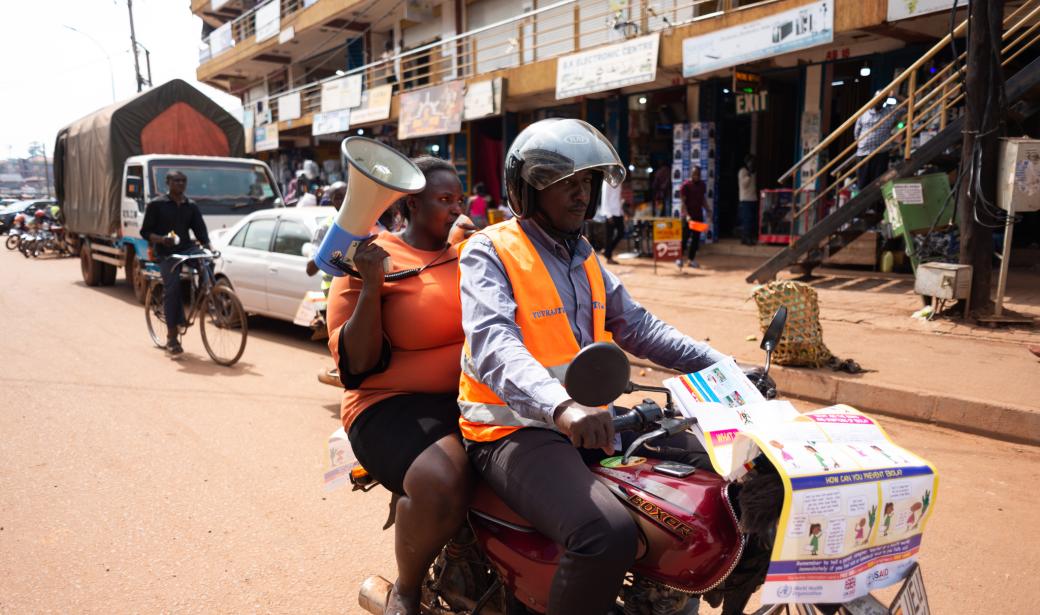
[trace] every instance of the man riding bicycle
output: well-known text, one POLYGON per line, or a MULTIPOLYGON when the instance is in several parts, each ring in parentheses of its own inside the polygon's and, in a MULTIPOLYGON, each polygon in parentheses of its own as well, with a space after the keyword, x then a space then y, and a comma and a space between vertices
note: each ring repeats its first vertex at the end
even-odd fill
MULTIPOLYGON (((603 181, 617 187, 626 173, 612 145, 591 125, 571 118, 539 121, 520 133, 507 153, 505 175, 509 206, 517 218, 475 233, 460 254, 460 291, 465 341, 460 382, 461 431, 471 460, 485 481, 514 510, 566 550, 552 583, 548 615, 604 614, 612 607, 625 574, 635 559, 639 532, 625 507, 586 467, 598 448, 611 453, 615 443, 611 410, 584 406, 571 399, 561 382, 563 371, 582 346, 610 340, 633 354, 684 372, 698 371, 725 357, 706 344, 695 341, 655 317, 633 300, 614 274, 601 268, 593 248, 582 235, 583 223, 594 215, 603 181)), ((702 447, 691 434, 681 434, 662 444, 686 462, 710 468, 702 447)))
POLYGON ((197 253, 196 243, 189 240, 189 232, 194 233, 195 240, 206 249, 210 249, 208 232, 200 210, 185 194, 187 183, 187 176, 179 171, 171 171, 166 176, 167 193, 158 197, 147 204, 140 234, 154 245, 159 261, 164 290, 164 312, 167 329, 167 343, 165 347, 168 353, 174 357, 184 352, 178 338, 180 325, 186 322, 184 313, 180 280, 181 262, 175 255, 197 253))

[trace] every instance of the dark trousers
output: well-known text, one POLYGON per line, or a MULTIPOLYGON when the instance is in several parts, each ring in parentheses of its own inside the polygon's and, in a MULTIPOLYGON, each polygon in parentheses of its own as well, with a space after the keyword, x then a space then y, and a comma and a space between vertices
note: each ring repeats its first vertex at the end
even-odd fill
POLYGON ((683 244, 687 255, 687 259, 691 262, 695 260, 695 256, 699 247, 702 232, 689 229, 689 219, 684 219, 683 223, 684 225, 682 229, 683 233, 683 244))
MULTIPOLYGON (((525 518, 541 533, 566 549, 551 584, 547 615, 605 615, 614 605, 625 574, 634 562, 638 543, 637 528, 627 507, 602 483, 595 479, 587 465, 605 457, 602 451, 577 450, 564 435, 548 429, 524 428, 502 439, 487 443, 467 442, 467 450, 476 469, 493 490, 516 512, 525 518)), ((705 452, 693 435, 685 433, 656 443, 665 450, 655 457, 687 462, 702 468, 711 467, 705 452)), ((627 443, 634 439, 633 434, 624 434, 627 443)))
POLYGON ((186 322, 183 306, 183 297, 180 273, 184 267, 194 267, 194 261, 187 261, 181 266, 176 266, 178 261, 173 257, 164 257, 160 263, 160 271, 163 284, 163 301, 164 313, 168 331, 168 339, 175 339, 177 334, 177 327, 186 322))
MULTIPOLYGON (((889 162, 887 152, 878 152, 857 169, 857 187, 859 191, 864 190, 868 185, 887 171, 889 162)), ((867 157, 857 156, 857 163, 861 162, 867 157)))
POLYGON ((741 231, 741 239, 744 244, 757 243, 758 227, 758 203, 755 201, 740 201, 738 208, 738 218, 741 231))
POLYGON ((624 235, 625 229, 624 216, 609 216, 606 221, 606 242, 604 250, 604 256, 609 259, 612 258, 614 250, 624 235))

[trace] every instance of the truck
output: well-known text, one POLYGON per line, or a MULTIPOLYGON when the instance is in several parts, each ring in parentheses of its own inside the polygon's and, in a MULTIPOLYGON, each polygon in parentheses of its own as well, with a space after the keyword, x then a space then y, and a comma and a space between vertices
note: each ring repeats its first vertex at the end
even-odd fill
POLYGON ((79 254, 83 281, 89 286, 107 286, 115 283, 118 268, 123 268, 137 299, 143 303, 147 287, 146 266, 152 260, 149 243, 140 234, 146 203, 166 191, 166 174, 176 170, 188 176, 186 195, 199 206, 211 236, 255 210, 283 206, 283 200, 271 169, 263 161, 245 158, 245 136, 243 125, 231 114, 183 80, 176 79, 90 114, 59 130, 54 149, 54 175, 57 200, 64 216, 67 232, 79 254))

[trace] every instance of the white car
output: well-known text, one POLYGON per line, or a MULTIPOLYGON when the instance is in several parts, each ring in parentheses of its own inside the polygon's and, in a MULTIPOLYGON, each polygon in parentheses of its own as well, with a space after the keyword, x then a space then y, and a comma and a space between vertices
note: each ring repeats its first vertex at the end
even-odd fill
POLYGON ((309 278, 306 273, 306 265, 316 247, 310 243, 315 231, 337 211, 331 207, 309 207, 305 208, 276 208, 257 211, 243 218, 225 232, 217 232, 212 239, 213 247, 223 255, 216 265, 217 276, 229 282, 248 313, 258 314, 292 322, 306 293, 310 291, 320 291, 321 273, 309 278))

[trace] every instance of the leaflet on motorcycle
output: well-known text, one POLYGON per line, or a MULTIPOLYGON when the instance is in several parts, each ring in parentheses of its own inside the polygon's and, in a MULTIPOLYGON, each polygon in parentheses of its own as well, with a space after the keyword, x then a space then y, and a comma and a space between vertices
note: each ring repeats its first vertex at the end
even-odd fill
POLYGON ((931 463, 893 443, 882 428, 870 417, 849 406, 839 405, 810 412, 778 423, 750 428, 737 434, 732 446, 733 466, 740 469, 763 452, 779 472, 785 486, 785 500, 763 592, 763 603, 845 602, 900 581, 912 572, 926 525, 934 507, 938 483, 937 473, 931 463))
POLYGON ((737 433, 752 427, 762 426, 792 418, 800 414, 788 401, 767 401, 732 359, 728 358, 698 372, 669 379, 663 383, 671 392, 678 409, 684 416, 697 418, 698 422, 692 429, 707 451, 717 473, 726 477, 732 473, 732 445, 737 433))

